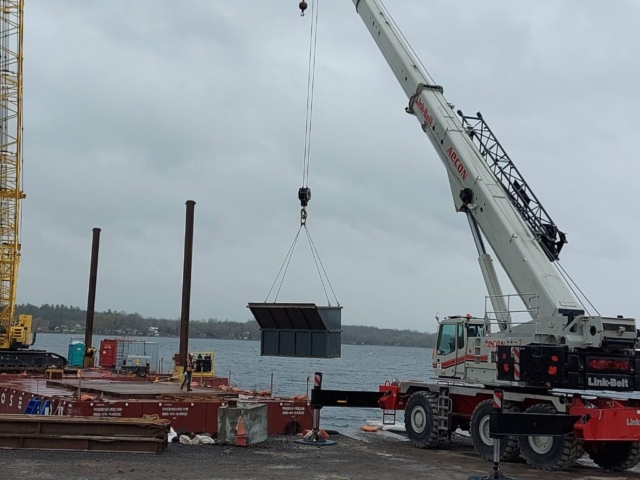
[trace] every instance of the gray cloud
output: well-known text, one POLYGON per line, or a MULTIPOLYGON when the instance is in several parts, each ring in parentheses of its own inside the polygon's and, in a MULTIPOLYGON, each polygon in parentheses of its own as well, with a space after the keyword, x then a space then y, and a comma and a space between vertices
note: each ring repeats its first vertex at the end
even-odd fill
MULTIPOLYGON (((29 2, 25 22, 25 193, 19 302, 85 305, 92 226, 103 228, 97 306, 171 318, 179 316, 185 199, 197 200, 192 317, 248 319, 247 301, 263 301, 297 229, 299 205, 295 201, 302 173, 309 19, 298 15, 296 2, 253 2, 187 1, 178 9, 169 1, 29 2)), ((634 112, 638 110, 636 45, 640 43, 635 25, 640 8, 636 2, 548 1, 526 4, 502 1, 405 1, 386 5, 429 71, 445 88, 447 99, 469 114, 480 109, 556 222, 570 235, 562 262, 603 314, 635 314, 638 260, 634 203, 638 168, 634 112)), ((455 215, 444 169, 413 118, 403 112, 407 101, 349 0, 321 3, 310 179, 312 192, 309 227, 344 310, 344 323, 434 330, 433 314, 484 313, 484 288, 464 215, 455 215)), ((281 300, 326 302, 307 246, 301 238, 280 296, 281 300)))

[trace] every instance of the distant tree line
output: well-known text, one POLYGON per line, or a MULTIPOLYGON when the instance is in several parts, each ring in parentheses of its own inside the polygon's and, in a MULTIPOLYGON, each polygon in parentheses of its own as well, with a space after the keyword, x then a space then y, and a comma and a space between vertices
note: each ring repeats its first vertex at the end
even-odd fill
MULTIPOLYGON (((94 334, 111 335, 146 335, 179 336, 179 320, 144 317, 136 313, 128 313, 109 310, 102 312, 94 312, 94 334)), ((415 330, 381 329, 376 327, 342 325, 342 344, 397 346, 421 347, 432 348, 435 344, 436 334, 419 332, 415 330)), ((83 332, 85 326, 86 312, 78 307, 45 304, 39 307, 31 304, 23 304, 16 307, 18 314, 28 314, 33 316, 33 329, 42 332, 83 332)), ((260 332, 257 322, 253 319, 241 322, 212 318, 205 320, 191 320, 189 328, 190 338, 233 339, 260 340, 260 332)))
POLYGON ((414 330, 382 329, 377 327, 367 326, 348 326, 342 325, 342 344, 349 344, 379 345, 386 346, 400 346, 417 347, 434 348, 437 338, 437 333, 425 333, 414 330))

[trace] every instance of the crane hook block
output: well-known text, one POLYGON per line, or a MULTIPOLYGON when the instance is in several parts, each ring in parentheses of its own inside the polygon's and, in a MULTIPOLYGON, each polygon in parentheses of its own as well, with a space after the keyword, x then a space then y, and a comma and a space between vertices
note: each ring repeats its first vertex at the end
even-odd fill
POLYGON ((298 192, 298 199, 300 200, 301 204, 302 207, 306 207, 311 197, 311 193, 310 188, 306 187, 301 187, 298 192))
POLYGON ((302 1, 299 3, 299 7, 301 11, 301 16, 304 16, 304 13, 308 6, 307 3, 308 2, 302 1))

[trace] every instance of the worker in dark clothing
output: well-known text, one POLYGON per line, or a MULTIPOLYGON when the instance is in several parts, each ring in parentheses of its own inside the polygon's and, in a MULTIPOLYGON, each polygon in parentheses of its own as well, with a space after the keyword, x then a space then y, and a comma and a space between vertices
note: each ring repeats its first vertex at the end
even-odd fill
POLYGON ((180 388, 182 391, 186 383, 187 391, 192 391, 191 386, 191 381, 193 369, 193 355, 188 353, 184 374, 184 379, 180 388))

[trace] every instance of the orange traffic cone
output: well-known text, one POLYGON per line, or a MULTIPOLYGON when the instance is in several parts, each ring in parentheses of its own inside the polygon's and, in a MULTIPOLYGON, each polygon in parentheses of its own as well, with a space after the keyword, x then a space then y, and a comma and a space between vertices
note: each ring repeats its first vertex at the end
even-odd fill
POLYGON ((246 434, 242 417, 239 417, 236 428, 237 433, 236 438, 236 446, 240 446, 244 447, 247 445, 246 442, 246 434))

